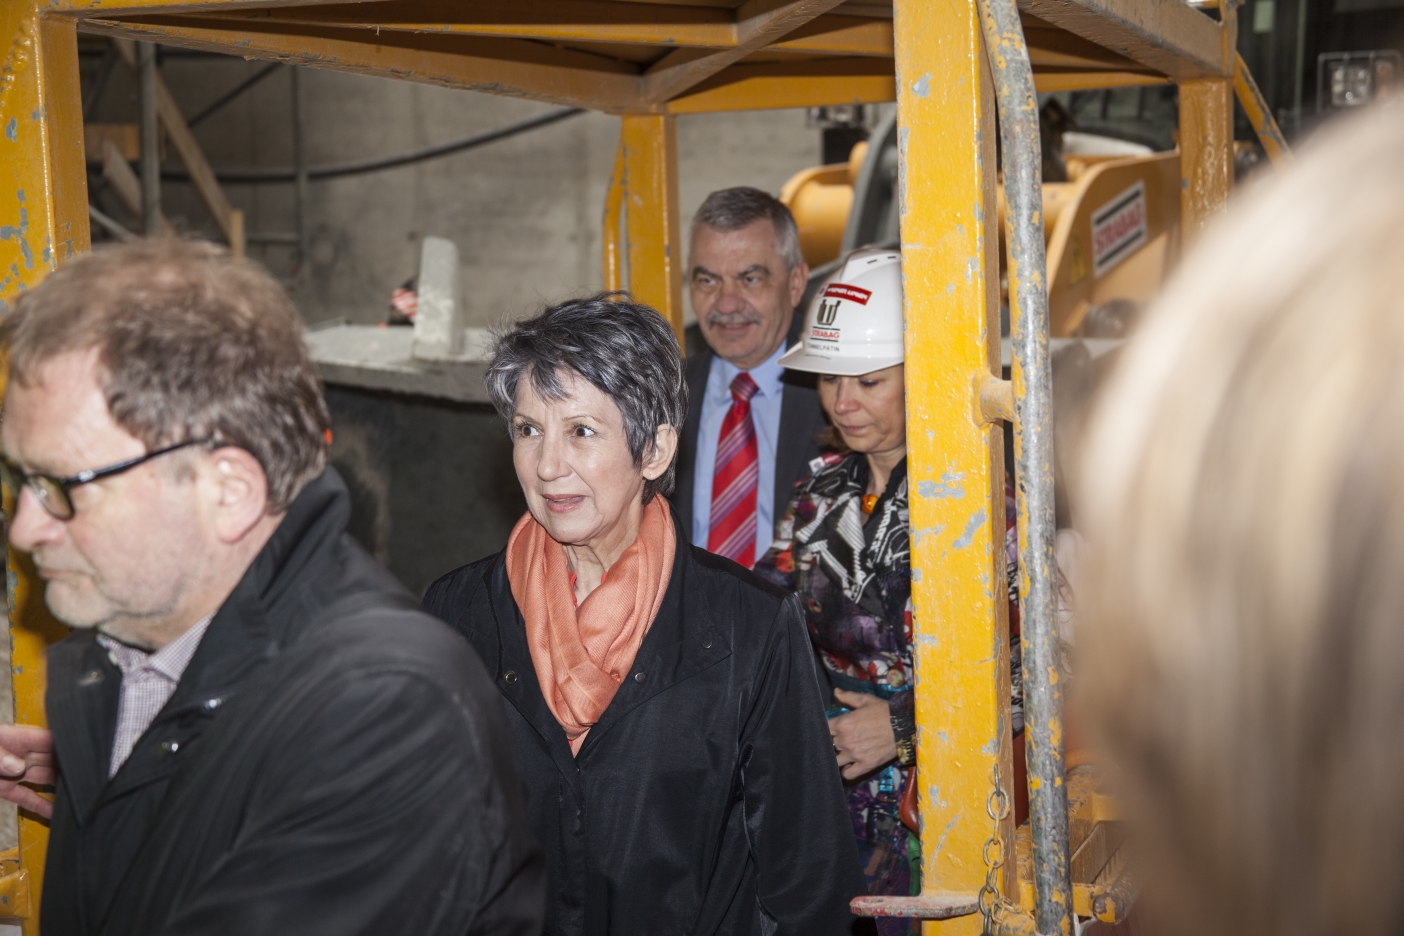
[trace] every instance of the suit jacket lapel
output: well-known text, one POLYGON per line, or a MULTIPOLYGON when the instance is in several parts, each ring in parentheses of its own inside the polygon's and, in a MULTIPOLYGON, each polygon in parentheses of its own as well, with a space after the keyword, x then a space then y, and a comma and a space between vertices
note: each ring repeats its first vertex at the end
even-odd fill
POLYGON ((792 495, 795 482, 808 474, 807 463, 819 452, 815 436, 823 428, 824 422, 816 390, 788 373, 783 385, 780 427, 778 434, 774 483, 773 517, 777 520, 784 514, 792 495))
POLYGON ((47 715, 52 729, 62 785, 71 801, 74 814, 80 826, 86 822, 108 781, 107 772, 113 744, 120 691, 120 672, 97 643, 93 632, 76 633, 48 650, 49 687, 46 696, 47 715))
MULTIPOLYGON (((506 571, 505 550, 491 566, 489 587, 479 590, 497 623, 499 658, 496 664, 495 681, 501 693, 536 731, 561 774, 573 784, 577 781, 576 765, 565 732, 548 707, 538 680, 526 638, 524 622, 511 591, 506 571)), ((487 666, 492 667, 494 661, 486 660, 487 666)))
POLYGON ((214 618, 169 700, 139 739, 132 752, 102 792, 101 802, 118 797, 132 790, 168 777, 179 762, 179 751, 200 735, 225 703, 254 670, 277 654, 279 648, 269 634, 268 621, 259 601, 252 596, 253 586, 241 582, 214 618))
POLYGON ((690 541, 692 536, 693 504, 696 488, 696 474, 701 414, 713 354, 709 350, 686 361, 686 378, 689 395, 688 410, 679 444, 675 492, 672 501, 686 541, 690 541))

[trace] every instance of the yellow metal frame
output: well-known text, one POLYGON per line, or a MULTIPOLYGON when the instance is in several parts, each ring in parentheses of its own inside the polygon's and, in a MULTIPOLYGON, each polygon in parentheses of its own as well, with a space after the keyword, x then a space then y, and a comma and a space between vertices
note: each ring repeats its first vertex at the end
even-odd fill
MULTIPOLYGON (((994 104, 973 0, 894 0, 891 12, 873 0, 474 0, 399 0, 377 3, 260 0, 11 0, 0 6, 0 28, 10 40, 0 84, 0 167, 0 301, 7 302, 88 244, 85 174, 76 45, 77 31, 586 107, 622 116, 620 147, 604 211, 604 280, 610 288, 628 288, 681 329, 683 259, 680 255, 676 115, 698 112, 897 101, 900 129, 900 208, 904 258, 914 603, 916 611, 918 766, 925 891, 974 894, 985 881, 986 844, 993 838, 1008 859, 999 883, 1004 894, 1016 894, 1012 821, 995 821, 986 809, 995 774, 1012 783, 1004 561, 1004 473, 1000 419, 1011 417, 1010 387, 998 380, 999 261, 995 221, 994 104)), ((1184 236, 1190 239, 1224 203, 1232 176, 1233 16, 1223 23, 1179 0, 1029 0, 1020 3, 1037 87, 1043 91, 1176 81, 1181 88, 1179 184, 1184 236)), ((43 724, 43 648, 62 633, 43 609, 39 583, 23 555, 9 554, 9 598, 18 719, 43 724)), ((19 858, 33 888, 41 885, 44 825, 24 817, 19 858)), ((976 933, 978 916, 927 924, 926 932, 976 933)), ((0 893, 16 896, 19 878, 0 876, 0 893)), ((231 238, 237 233, 224 203, 214 206, 231 238)))

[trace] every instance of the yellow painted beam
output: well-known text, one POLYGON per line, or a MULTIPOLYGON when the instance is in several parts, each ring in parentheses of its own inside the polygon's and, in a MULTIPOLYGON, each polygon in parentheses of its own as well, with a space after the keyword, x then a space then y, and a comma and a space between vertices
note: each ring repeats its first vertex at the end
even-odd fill
POLYGON ((835 15, 827 15, 819 17, 789 34, 783 40, 770 44, 770 49, 831 55, 885 57, 890 58, 894 54, 892 21, 835 15))
POLYGON ((686 95, 668 102, 667 111, 675 114, 887 102, 896 100, 896 84, 890 67, 882 59, 855 59, 824 60, 793 64, 785 63, 744 64, 733 66, 686 95))
POLYGON ((1231 82, 1225 78, 1180 83, 1179 89, 1179 129, 1181 185, 1182 245, 1187 246, 1192 243, 1214 215, 1225 206, 1233 178, 1233 94, 1231 82))
POLYGON ((769 45, 838 5, 841 0, 747 0, 736 13, 736 45, 729 49, 707 53, 689 49, 679 49, 666 56, 646 71, 643 80, 642 97, 648 104, 660 104, 678 96, 752 53, 769 45))
MULTIPOLYGON (((899 138, 900 220, 904 265, 908 461, 915 631, 917 746, 924 892, 978 893, 986 881, 985 846, 993 837, 1008 859, 994 880, 1007 895, 1015 885, 1012 814, 999 823, 987 812, 996 769, 1012 804, 1013 787, 1009 703, 1008 636, 1004 552, 1004 481, 1002 429, 980 416, 979 388, 999 372, 999 283, 996 222, 995 103, 974 0, 896 3, 894 20, 899 138)), ((979 934, 983 921, 978 914, 924 926, 927 934, 979 934)))
POLYGON ((1061 91, 1168 84, 1169 79, 1157 75, 1134 72, 1104 71, 1060 71, 1044 70, 1034 72, 1035 88, 1040 93, 1051 93, 1061 91))
POLYGON ((637 67, 614 59, 528 41, 461 36, 374 32, 205 18, 161 16, 138 19, 84 19, 79 26, 87 32, 241 56, 406 80, 614 112, 639 108, 637 67))
MULTIPOLYGON (((386 3, 283 7, 217 14, 220 20, 355 29, 530 39, 567 43, 576 42, 655 45, 664 49, 685 48, 730 49, 738 45, 737 24, 729 11, 715 8, 644 3, 623 3, 606 0, 536 0, 530 4, 501 0, 464 4, 455 0, 402 0, 386 3)), ((818 17, 768 48, 819 54, 892 56, 891 21, 860 17, 827 15, 818 17)))
POLYGON ((670 321, 681 345, 683 339, 682 266, 678 195, 676 117, 668 115, 625 115, 621 120, 620 148, 623 154, 623 177, 625 244, 629 290, 636 299, 655 308, 670 321))
MULTIPOLYGON (((0 309, 74 255, 89 250, 86 179, 76 36, 72 19, 42 16, 37 3, 13 2, 0 5, 0 33, 8 47, 0 81, 0 225, 0 309)), ((44 726, 45 649, 67 632, 48 613, 42 602, 42 585, 26 555, 7 551, 9 579, 8 599, 16 721, 44 726)), ((48 824, 23 811, 19 820, 19 852, 28 885, 36 897, 41 889, 48 835, 48 824)), ((38 936, 38 920, 32 915, 23 921, 24 936, 38 936)), ((23 882, 13 877, 4 886, 13 889, 23 882)), ((6 890, 0 896, 19 897, 18 891, 6 890)))
MULTIPOLYGON (((82 14, 119 14, 155 11, 170 13, 193 13, 273 7, 283 7, 332 3, 344 4, 348 0, 39 0, 41 8, 48 12, 74 12, 82 14)), ((351 2, 366 2, 366 0, 351 0, 351 2)))
POLYGON ((252 10, 238 14, 238 18, 256 22, 332 26, 349 29, 420 32, 549 40, 647 44, 682 47, 729 48, 736 44, 735 22, 729 11, 713 8, 647 3, 619 3, 606 0, 532 0, 529 4, 512 0, 481 0, 470 4, 455 0, 401 0, 389 3, 340 3, 309 7, 299 6, 252 10))
POLYGON ((1234 88, 1236 96, 1268 157, 1274 165, 1283 166, 1291 163, 1292 157, 1290 149, 1242 56, 1235 53, 1234 88))
POLYGON ((1223 61, 1220 24, 1181 0, 1020 0, 1019 9, 1145 66, 1178 81, 1231 74, 1231 64, 1223 61))

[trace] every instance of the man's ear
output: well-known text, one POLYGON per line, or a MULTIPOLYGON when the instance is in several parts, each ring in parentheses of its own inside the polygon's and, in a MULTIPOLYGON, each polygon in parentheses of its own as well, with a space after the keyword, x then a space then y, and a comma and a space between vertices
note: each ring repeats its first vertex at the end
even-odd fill
POLYGON ((240 448, 228 446, 216 450, 210 454, 208 464, 212 467, 218 496, 214 514, 216 531, 221 541, 230 544, 238 542, 267 514, 268 498, 267 478, 259 461, 250 453, 240 448))
POLYGON ((643 477, 647 480, 654 480, 662 476, 672 462, 677 450, 679 437, 676 427, 666 424, 658 426, 655 436, 653 453, 645 462, 642 468, 643 477))
MULTIPOLYGON (((790 271, 789 289, 790 293, 790 304, 792 308, 796 308, 801 300, 808 283, 810 268, 806 262, 802 261, 790 271)), ((805 310, 799 309, 800 316, 804 314, 805 310)))

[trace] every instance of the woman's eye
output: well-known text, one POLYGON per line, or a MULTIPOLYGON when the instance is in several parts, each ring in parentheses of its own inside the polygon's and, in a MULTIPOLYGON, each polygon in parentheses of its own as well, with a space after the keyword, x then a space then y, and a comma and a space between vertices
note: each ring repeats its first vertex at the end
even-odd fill
POLYGON ((821 375, 819 379, 821 383, 832 385, 838 383, 838 377, 835 375, 821 375))
POLYGON ((586 426, 578 425, 573 428, 573 435, 579 438, 584 438, 592 436, 595 434, 594 430, 586 426))
POLYGON ((523 438, 530 437, 538 434, 538 431, 536 427, 529 424, 520 424, 517 428, 517 436, 523 438))
POLYGON ((867 388, 871 388, 877 386, 879 382, 875 380, 860 380, 859 383, 861 387, 867 388))

